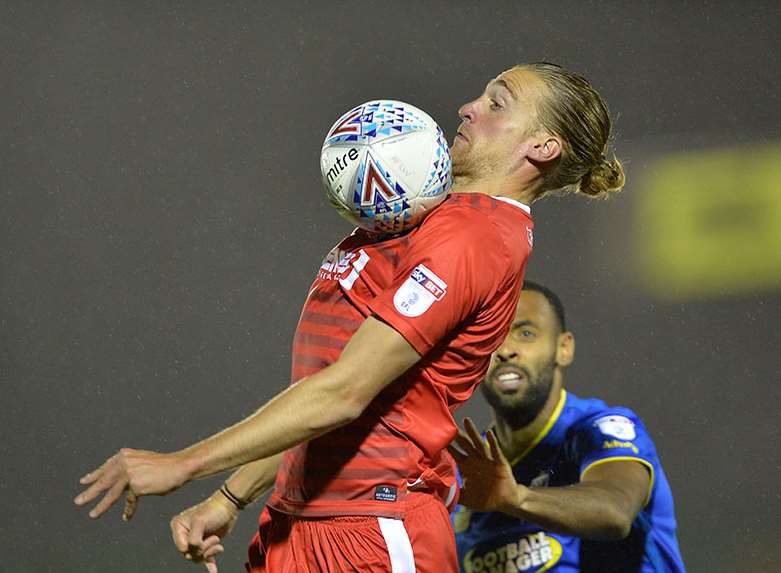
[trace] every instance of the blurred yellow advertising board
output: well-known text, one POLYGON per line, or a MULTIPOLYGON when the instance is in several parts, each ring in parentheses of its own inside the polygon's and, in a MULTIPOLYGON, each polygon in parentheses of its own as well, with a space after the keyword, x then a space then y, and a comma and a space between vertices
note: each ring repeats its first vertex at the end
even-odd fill
POLYGON ((640 277, 646 288, 658 297, 678 300, 747 293, 781 288, 781 144, 690 152, 660 158, 650 165, 636 197, 635 228, 640 277))

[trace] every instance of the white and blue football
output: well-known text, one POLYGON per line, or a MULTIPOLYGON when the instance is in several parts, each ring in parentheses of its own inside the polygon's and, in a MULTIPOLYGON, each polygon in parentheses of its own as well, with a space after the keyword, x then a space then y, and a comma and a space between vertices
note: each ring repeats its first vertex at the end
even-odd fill
POLYGON ((357 106, 340 117, 329 130, 321 150, 321 170, 323 183, 329 200, 339 213, 354 225, 379 234, 399 233, 410 229, 419 224, 428 212, 445 199, 452 183, 451 162, 448 146, 441 129, 429 115, 414 106, 403 102, 390 100, 376 100, 357 106))

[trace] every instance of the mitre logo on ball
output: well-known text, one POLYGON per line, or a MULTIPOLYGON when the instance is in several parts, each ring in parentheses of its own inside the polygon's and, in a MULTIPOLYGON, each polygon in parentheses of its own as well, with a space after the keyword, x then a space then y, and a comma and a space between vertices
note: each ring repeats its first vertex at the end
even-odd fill
POLYGON ((336 121, 327 134, 321 152, 321 170, 323 183, 330 202, 342 216, 352 223, 369 231, 383 234, 403 232, 416 226, 428 212, 444 200, 452 184, 451 163, 448 145, 440 128, 429 115, 412 105, 395 100, 376 100, 359 105, 346 113, 336 121))

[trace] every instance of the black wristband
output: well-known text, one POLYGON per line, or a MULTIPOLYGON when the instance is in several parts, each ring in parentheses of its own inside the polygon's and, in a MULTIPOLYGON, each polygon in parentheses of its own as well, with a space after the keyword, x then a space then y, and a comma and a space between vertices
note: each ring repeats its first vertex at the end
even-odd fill
POLYGON ((248 504, 248 502, 242 500, 233 494, 228 488, 226 484, 223 484, 220 489, 220 492, 239 510, 243 510, 248 504))

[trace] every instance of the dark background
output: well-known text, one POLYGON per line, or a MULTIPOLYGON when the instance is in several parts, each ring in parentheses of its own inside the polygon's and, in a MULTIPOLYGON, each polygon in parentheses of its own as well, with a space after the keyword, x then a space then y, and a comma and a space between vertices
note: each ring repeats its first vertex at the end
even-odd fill
MULTIPOLYGON (((340 113, 369 98, 401 98, 427 110, 453 138, 459 105, 478 95, 487 81, 514 63, 547 59, 584 73, 600 89, 617 118, 615 151, 628 165, 627 191, 609 204, 569 198, 535 204, 536 240, 528 275, 561 292, 578 342, 578 358, 565 377, 570 390, 634 408, 652 431, 676 497, 680 544, 688 567, 693 572, 781 571, 779 407, 781 288, 665 303, 646 292, 633 269, 633 207, 644 171, 656 154, 778 140, 781 135, 781 82, 778 2, 663 2, 394 2, 15 2, 0 3, 0 366, 2 398, 0 570, 9 572, 196 571, 174 552, 167 529, 170 517, 216 487, 220 478, 193 484, 166 498, 146 498, 131 524, 123 524, 116 509, 97 522, 72 505, 78 477, 122 446, 166 450, 178 449, 243 417, 288 384, 291 336, 309 284, 322 257, 350 228, 329 209, 319 187, 318 156, 323 134, 340 113)), ((242 571, 245 546, 255 526, 257 506, 246 511, 221 560, 221 571, 242 571)), ((485 407, 478 398, 464 410, 485 421, 485 407)))

